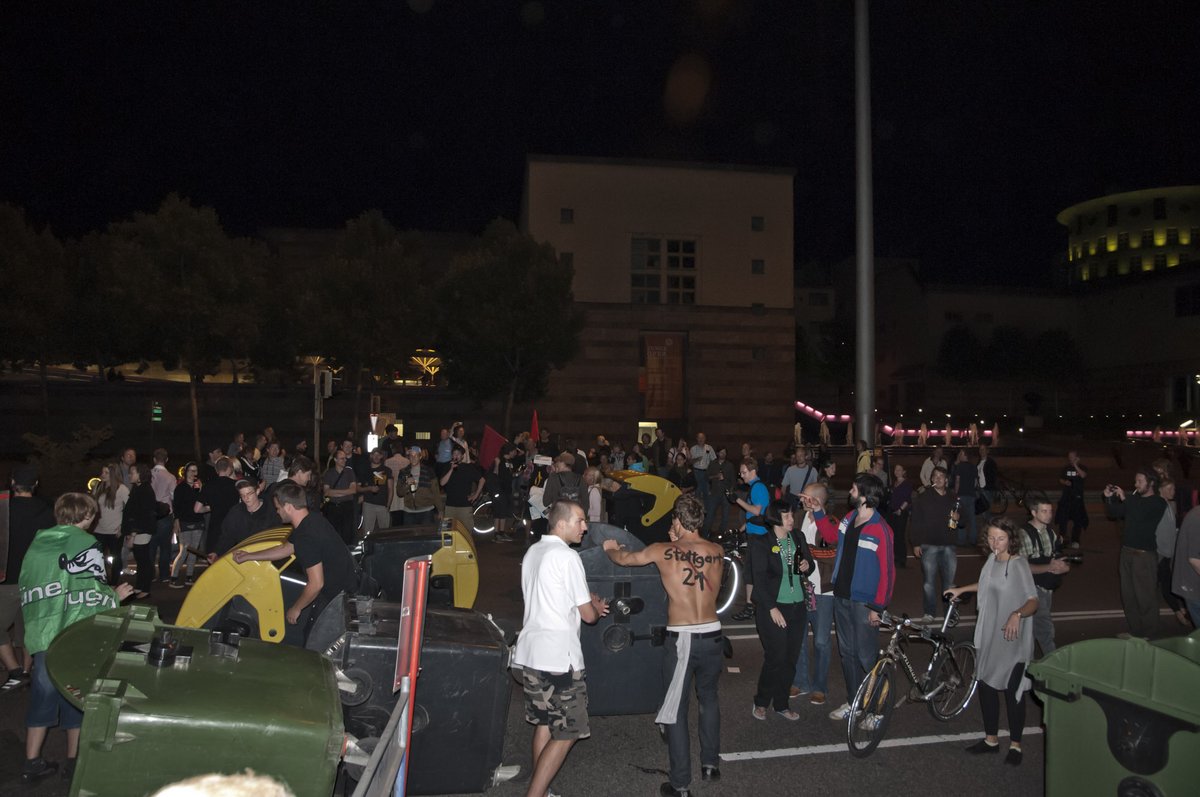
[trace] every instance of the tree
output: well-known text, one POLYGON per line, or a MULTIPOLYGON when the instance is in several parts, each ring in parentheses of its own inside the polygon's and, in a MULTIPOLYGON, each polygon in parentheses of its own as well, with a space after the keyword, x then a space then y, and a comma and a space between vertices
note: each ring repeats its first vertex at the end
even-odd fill
POLYGON ((153 214, 137 213, 131 220, 112 224, 107 234, 107 255, 115 297, 139 314, 141 357, 162 359, 164 364, 179 363, 188 373, 196 459, 201 456, 196 385, 218 370, 222 359, 247 351, 260 332, 255 310, 264 298, 264 250, 256 243, 228 238, 212 208, 196 206, 172 193, 153 214))
POLYGON ((1031 344, 1028 336, 1022 328, 1014 325, 1002 325, 995 328, 984 352, 984 361, 987 374, 994 378, 1004 380, 1016 380, 1030 375, 1031 344))
POLYGON ((403 364, 412 352, 421 327, 414 322, 414 314, 424 295, 419 285, 414 239, 403 235, 376 209, 347 222, 337 241, 334 253, 318 265, 303 299, 307 315, 313 320, 310 337, 306 342, 306 353, 321 356, 353 378, 355 389, 354 426, 356 433, 359 425, 362 386, 364 373, 373 381, 378 375, 388 377, 403 364), (401 287, 394 293, 388 289, 392 285, 401 287))
POLYGON ((16 366, 38 362, 44 420, 49 431, 49 399, 47 366, 50 359, 62 360, 66 351, 68 298, 64 249, 47 227, 38 233, 28 222, 22 209, 3 203, 0 207, 0 273, 4 273, 4 287, 0 294, 0 358, 16 366))
POLYGON ((509 433, 513 403, 544 396, 550 369, 564 367, 578 351, 584 313, 575 307, 572 293, 573 267, 560 263, 553 248, 519 232, 510 222, 498 219, 489 225, 477 250, 457 259, 437 290, 438 346, 450 385, 465 395, 480 400, 505 394, 504 433, 509 433))
POLYGON ((937 369, 940 374, 962 384, 973 381, 981 376, 980 372, 985 353, 984 347, 977 335, 969 328, 964 325, 957 325, 947 330, 940 343, 937 358, 937 369))

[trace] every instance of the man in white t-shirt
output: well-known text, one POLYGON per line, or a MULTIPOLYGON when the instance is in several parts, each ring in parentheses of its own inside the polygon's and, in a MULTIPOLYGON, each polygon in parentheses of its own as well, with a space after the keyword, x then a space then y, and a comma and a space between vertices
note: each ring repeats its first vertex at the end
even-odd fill
POLYGON ((558 500, 553 503, 547 515, 548 532, 528 550, 522 561, 523 624, 513 656, 513 668, 520 669, 524 689, 527 721, 536 726, 532 744, 533 769, 526 797, 542 797, 548 793, 549 787, 575 741, 589 736, 585 674, 579 634, 580 620, 592 624, 609 612, 607 602, 589 591, 580 555, 569 546, 580 543, 588 525, 582 508, 574 501, 558 500))
POLYGON ((935 445, 932 449, 930 456, 923 462, 919 474, 920 481, 923 486, 927 488, 932 486, 932 477, 934 469, 938 467, 949 470, 946 459, 943 455, 943 450, 941 445, 935 445))

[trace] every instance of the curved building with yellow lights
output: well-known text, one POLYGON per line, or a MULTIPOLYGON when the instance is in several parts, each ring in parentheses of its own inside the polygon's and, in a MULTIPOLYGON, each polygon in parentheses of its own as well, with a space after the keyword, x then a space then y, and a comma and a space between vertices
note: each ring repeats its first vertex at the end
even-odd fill
POLYGON ((1171 269, 1182 263, 1200 260, 1200 184, 1131 191, 1088 200, 1065 209, 1057 215, 1058 222, 1068 228, 1069 240, 1066 262, 1068 283, 1079 283, 1171 269))

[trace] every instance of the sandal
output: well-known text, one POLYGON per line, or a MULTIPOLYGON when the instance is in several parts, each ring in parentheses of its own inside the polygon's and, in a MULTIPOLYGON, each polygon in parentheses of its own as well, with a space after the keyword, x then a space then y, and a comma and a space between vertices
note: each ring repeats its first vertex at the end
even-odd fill
POLYGON ((760 720, 766 720, 766 707, 758 706, 753 706, 752 711, 752 715, 755 719, 760 720))

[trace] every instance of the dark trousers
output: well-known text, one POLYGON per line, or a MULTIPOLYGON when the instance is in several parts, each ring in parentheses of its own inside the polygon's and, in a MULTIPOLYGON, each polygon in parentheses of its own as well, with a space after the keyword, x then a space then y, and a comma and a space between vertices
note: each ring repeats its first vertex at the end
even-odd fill
POLYGON ((158 578, 165 581, 170 577, 172 561, 174 557, 174 552, 171 542, 174 518, 171 514, 157 519, 155 531, 150 542, 151 549, 150 553, 152 563, 157 557, 158 565, 158 578))
MULTIPOLYGON (((723 668, 724 637, 692 638, 689 657, 683 677, 682 693, 675 723, 663 725, 667 740, 670 765, 670 782, 676 789, 687 789, 691 782, 691 765, 689 719, 690 694, 694 683, 699 707, 699 737, 701 749, 700 760, 702 766, 719 766, 720 738, 720 712, 718 700, 718 680, 723 668)), ((678 638, 668 637, 665 644, 664 676, 669 684, 678 660, 678 638)))
POLYGON ((149 542, 145 544, 133 546, 133 553, 137 568, 135 586, 138 592, 150 592, 154 576, 154 567, 152 547, 152 543, 149 542))
POLYGON ((353 500, 338 502, 331 502, 325 505, 324 514, 332 526, 336 529, 343 540, 347 545, 351 545, 355 542, 356 534, 356 506, 353 500))
POLYGON ((1158 562, 1158 581, 1160 592, 1167 605, 1174 613, 1185 607, 1184 601, 1172 592, 1172 566, 1173 560, 1169 558, 1160 558, 1158 562))
POLYGON ((1123 607, 1130 634, 1142 638, 1150 638, 1158 631, 1158 559, 1156 551, 1136 549, 1123 545, 1119 558, 1120 588, 1123 607))
POLYGON ((894 533, 894 560, 896 567, 906 568, 906 559, 908 555, 908 546, 906 538, 906 534, 909 517, 909 511, 890 515, 888 519, 894 533))
POLYGON ((788 709, 789 692, 795 675, 795 667, 807 628, 806 621, 807 614, 805 604, 801 602, 793 604, 778 604, 776 608, 781 611, 787 627, 782 629, 771 619, 770 612, 765 606, 756 605, 756 626, 764 652, 764 659, 754 700, 755 706, 765 707, 771 704, 777 712, 788 709))
MULTIPOLYGON (((1009 680, 1008 688, 1004 692, 1011 741, 1018 744, 1021 742, 1025 718, 1026 709, 1024 693, 1019 699, 1015 697, 1025 669, 1024 664, 1017 664, 1009 680)), ((981 710, 983 717, 985 735, 996 736, 999 728, 999 691, 980 680, 977 684, 981 710)))
POLYGON ((108 574, 108 583, 113 586, 119 582, 119 575, 123 567, 123 537, 119 534, 112 535, 104 534, 95 534, 96 538, 100 541, 108 574))

